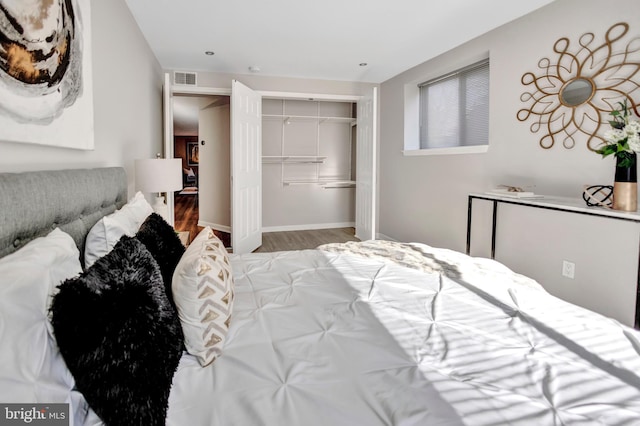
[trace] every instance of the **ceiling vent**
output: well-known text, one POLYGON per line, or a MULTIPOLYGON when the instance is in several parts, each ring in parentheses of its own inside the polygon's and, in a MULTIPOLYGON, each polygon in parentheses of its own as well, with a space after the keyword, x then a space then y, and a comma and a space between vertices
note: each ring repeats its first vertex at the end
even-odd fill
POLYGON ((174 72, 174 84, 178 85, 182 85, 197 86, 197 74, 194 72, 174 72))

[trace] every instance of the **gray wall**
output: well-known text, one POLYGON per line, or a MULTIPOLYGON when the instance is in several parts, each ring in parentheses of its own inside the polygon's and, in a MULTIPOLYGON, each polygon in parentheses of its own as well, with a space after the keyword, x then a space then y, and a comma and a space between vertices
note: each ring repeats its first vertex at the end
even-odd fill
POLYGON ((100 0, 91 2, 92 52, 95 150, 85 151, 0 141, 0 171, 5 172, 52 169, 116 166, 123 166, 127 170, 130 196, 134 188, 134 158, 150 158, 157 152, 161 152, 162 142, 162 108, 161 104, 162 70, 131 14, 124 0, 100 0))
MULTIPOLYGON (((379 232, 397 240, 414 241, 464 251, 466 238, 467 193, 482 192, 501 184, 534 185, 533 192, 579 198, 585 184, 612 184, 614 168, 613 158, 603 159, 586 148, 586 138, 578 138, 576 148, 568 150, 558 145, 546 151, 537 142, 542 135, 530 133, 531 122, 520 123, 516 118, 517 111, 524 107, 519 98, 525 88, 520 80, 525 71, 537 72, 538 61, 544 57, 553 57, 553 45, 560 37, 569 37, 574 44, 583 33, 592 31, 600 41, 610 26, 621 21, 628 22, 634 35, 640 34, 640 3, 635 0, 621 0, 613 7, 596 0, 558 0, 544 8, 484 35, 381 84, 381 115, 379 232), (487 52, 491 53, 490 144, 488 153, 479 154, 403 157, 404 85, 441 71, 447 71, 487 52)), ((540 217, 539 210, 501 209, 499 216, 499 238, 496 257, 517 271, 532 276, 554 294, 630 323, 632 316, 638 257, 638 225, 620 227, 597 221, 579 221, 556 214, 546 215, 544 221, 532 223, 540 217), (561 266, 564 259, 576 263, 576 279, 569 280, 561 276, 561 266)), ((474 223, 473 255, 489 256, 489 209, 479 206, 474 223)))

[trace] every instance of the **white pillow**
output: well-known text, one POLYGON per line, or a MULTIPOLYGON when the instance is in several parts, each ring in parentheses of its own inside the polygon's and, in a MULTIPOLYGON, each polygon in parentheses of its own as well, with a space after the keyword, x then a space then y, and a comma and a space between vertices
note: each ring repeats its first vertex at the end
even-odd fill
POLYGON ((49 320, 49 310, 52 296, 57 290, 57 286, 66 279, 77 276, 82 272, 78 251, 72 237, 56 228, 45 237, 34 239, 19 250, 0 259, 0 400, 4 403, 69 403, 78 397, 73 395, 74 380, 59 352, 49 320))
POLYGON ((202 366, 206 366, 215 360, 221 353, 228 330, 233 304, 233 280, 231 267, 225 246, 209 227, 205 227, 191 243, 183 255, 174 272, 172 283, 173 298, 177 308, 185 339, 185 346, 188 352, 196 357, 202 366))
POLYGON ((134 236, 143 222, 154 210, 146 200, 141 192, 137 192, 133 198, 125 205, 120 209, 111 214, 100 219, 92 228, 86 237, 84 257, 85 263, 85 268, 89 268, 95 261, 110 252, 123 235, 134 236))

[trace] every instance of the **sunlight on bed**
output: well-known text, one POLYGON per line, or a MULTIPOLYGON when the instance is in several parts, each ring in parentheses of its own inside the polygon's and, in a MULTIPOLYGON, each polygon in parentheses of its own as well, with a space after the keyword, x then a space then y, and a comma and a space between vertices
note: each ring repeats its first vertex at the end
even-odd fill
POLYGON ((412 255, 400 256, 396 250, 388 257, 381 255, 380 246, 363 254, 363 245, 349 244, 328 247, 329 252, 339 253, 337 257, 329 256, 331 263, 338 269, 356 273, 357 279, 345 278, 394 340, 416 364, 423 376, 468 424, 489 426, 511 423, 561 424, 599 419, 616 418, 617 423, 638 420, 640 380, 634 371, 639 371, 638 338, 633 332, 625 331, 615 322, 550 296, 534 281, 518 275, 493 261, 471 259, 459 253, 416 245, 405 246, 409 252, 419 253, 424 259, 412 255), (357 246, 358 250, 347 250, 347 245, 357 246), (417 261, 407 266, 407 259, 417 261))

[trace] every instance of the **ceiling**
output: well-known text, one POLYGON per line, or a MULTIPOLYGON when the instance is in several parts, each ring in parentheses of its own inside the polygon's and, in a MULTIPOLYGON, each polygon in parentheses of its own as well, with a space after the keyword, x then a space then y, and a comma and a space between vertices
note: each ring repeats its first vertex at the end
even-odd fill
POLYGON ((249 74, 249 67, 259 67, 261 75, 380 83, 408 69, 501 25, 526 14, 555 0, 324 0, 217 0, 125 0, 163 69, 249 74), (204 51, 213 51, 214 55, 206 55, 204 51))

